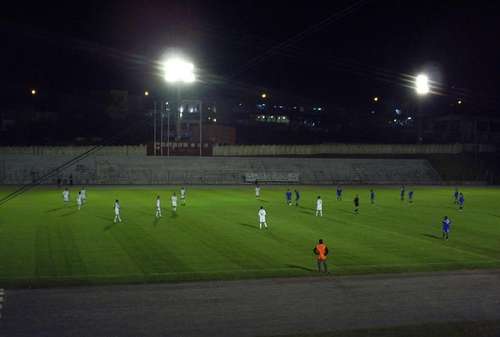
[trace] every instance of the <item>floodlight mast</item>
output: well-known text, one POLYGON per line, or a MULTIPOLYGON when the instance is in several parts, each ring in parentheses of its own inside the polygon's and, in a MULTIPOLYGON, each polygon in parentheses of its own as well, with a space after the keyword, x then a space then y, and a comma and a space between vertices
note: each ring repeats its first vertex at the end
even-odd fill
MULTIPOLYGON (((176 128, 177 132, 177 137, 179 137, 180 131, 180 112, 181 106, 180 93, 181 85, 186 84, 191 84, 196 81, 195 69, 193 63, 190 62, 178 56, 174 56, 166 59, 163 63, 164 78, 167 83, 176 87, 177 95, 177 105, 176 110, 177 120, 177 124, 176 128)), ((167 111, 167 119, 168 123, 167 130, 167 156, 170 156, 170 131, 169 114, 170 108, 167 111)), ((202 136, 202 127, 201 108, 200 110, 200 156, 203 154, 201 149, 202 143, 201 134, 202 136)))
MULTIPOLYGON (((430 91, 429 80, 428 76, 425 74, 418 74, 415 79, 415 90, 417 95, 421 97, 425 97, 430 91)), ((420 99, 417 105, 417 143, 423 143, 423 130, 422 109, 421 104, 422 106, 422 102, 420 99)))

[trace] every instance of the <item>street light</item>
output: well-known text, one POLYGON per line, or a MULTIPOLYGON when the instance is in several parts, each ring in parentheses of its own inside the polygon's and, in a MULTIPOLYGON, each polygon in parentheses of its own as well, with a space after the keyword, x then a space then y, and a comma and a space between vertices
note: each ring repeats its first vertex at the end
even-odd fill
POLYGON ((149 92, 147 91, 145 91, 144 94, 144 96, 149 96, 149 92))
MULTIPOLYGON (((177 138, 180 133, 180 119, 181 115, 180 98, 180 86, 183 84, 190 84, 196 81, 195 69, 193 63, 189 62, 189 61, 178 56, 172 56, 162 62, 163 71, 163 75, 166 82, 177 87, 177 107, 176 111, 177 117, 177 138)), ((167 112, 167 157, 170 153, 170 123, 169 112, 167 112)), ((199 154, 202 155, 202 109, 200 108, 199 128, 200 146, 199 154)))
POLYGON ((375 96, 373 99, 374 102, 378 102, 379 98, 380 97, 375 96))
POLYGON ((31 95, 36 95, 37 93, 36 89, 32 89, 31 91, 31 95))
POLYGON ((267 94, 266 93, 262 93, 261 96, 262 100, 263 99, 267 98, 267 94))

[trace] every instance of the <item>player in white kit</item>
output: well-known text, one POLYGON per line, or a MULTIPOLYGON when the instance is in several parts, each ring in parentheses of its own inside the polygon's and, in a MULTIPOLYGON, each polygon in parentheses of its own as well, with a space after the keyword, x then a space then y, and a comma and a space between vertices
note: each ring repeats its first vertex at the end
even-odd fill
POLYGON ((259 228, 262 229, 263 224, 266 229, 268 228, 266 221, 266 214, 267 214, 265 209, 261 206, 258 212, 259 220, 259 228))
POLYGON ((260 189, 261 189, 259 185, 256 183, 255 190, 255 192, 256 198, 260 198, 260 189))
POLYGON ((81 194, 82 203, 85 203, 86 201, 86 191, 85 187, 82 187, 81 192, 80 190, 81 194))
POLYGON ((81 209, 83 198, 82 200, 82 195, 81 191, 79 192, 78 193, 78 194, 76 198, 76 201, 78 209, 79 210, 81 209))
POLYGON ((184 205, 185 205, 186 191, 187 190, 183 187, 181 187, 180 192, 181 204, 184 205))
POLYGON ((63 200, 66 205, 70 200, 70 193, 68 189, 66 187, 62 193, 63 197, 63 200))
POLYGON ((322 210, 322 200, 320 196, 318 196, 316 204, 316 216, 321 216, 323 215, 322 210))
POLYGON ((177 204, 177 197, 175 192, 174 192, 171 198, 172 209, 175 213, 176 212, 177 204))
POLYGON ((114 204, 114 213, 115 211, 114 223, 118 222, 122 222, 120 215, 120 211, 121 207, 120 208, 119 200, 117 199, 114 204))
POLYGON ((162 217, 161 212, 161 207, 160 196, 157 196, 156 203, 156 216, 157 218, 162 217))

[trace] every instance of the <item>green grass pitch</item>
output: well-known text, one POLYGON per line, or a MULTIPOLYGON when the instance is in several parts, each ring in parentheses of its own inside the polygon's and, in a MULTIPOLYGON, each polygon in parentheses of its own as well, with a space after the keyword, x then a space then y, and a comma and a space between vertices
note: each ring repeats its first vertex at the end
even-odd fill
MULTIPOLYGON (((77 187, 71 189, 71 206, 64 206, 60 189, 41 187, 24 194, 0 207, 0 286, 37 286, 221 279, 315 275, 315 260, 312 249, 319 238, 323 238, 331 250, 328 262, 331 273, 338 275, 389 272, 429 271, 471 268, 491 268, 500 266, 500 190, 493 188, 464 188, 465 208, 461 213, 452 202, 453 189, 449 187, 415 187, 414 204, 399 201, 399 187, 377 187, 376 205, 369 204, 369 187, 344 187, 344 201, 336 201, 335 187, 298 186, 302 194, 300 206, 288 206, 285 202, 286 186, 267 186, 263 185, 260 200, 256 200, 253 187, 187 187, 187 206, 179 206, 175 216, 170 211, 170 197, 175 187, 87 187, 87 204, 78 212, 75 203, 77 187), (442 241, 440 221, 447 214, 453 222, 449 241, 442 241), (259 230, 257 212, 261 204, 267 209, 269 230, 259 230), (121 202, 123 223, 113 224, 113 203, 117 197, 121 202), (320 194, 323 199, 324 217, 314 217, 315 198, 320 194), (163 219, 155 219, 155 199, 158 194, 162 197, 163 219), (357 192, 361 197, 360 215, 354 215, 352 199, 357 192)), ((5 187, 0 190, 0 198, 14 189, 5 187)))

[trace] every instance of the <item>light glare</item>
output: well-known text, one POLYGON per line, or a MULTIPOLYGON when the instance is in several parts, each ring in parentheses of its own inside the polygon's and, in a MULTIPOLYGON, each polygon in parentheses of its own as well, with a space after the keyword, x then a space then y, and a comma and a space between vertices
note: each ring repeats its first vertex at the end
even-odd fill
POLYGON ((430 90, 428 81, 429 81, 427 76, 423 74, 421 74, 416 77, 415 88, 416 91, 418 95, 426 95, 430 90))
POLYGON ((187 83, 191 83, 196 80, 194 72, 194 65, 189 62, 177 57, 168 59, 164 63, 164 77, 167 82, 172 83, 180 82, 187 83))

